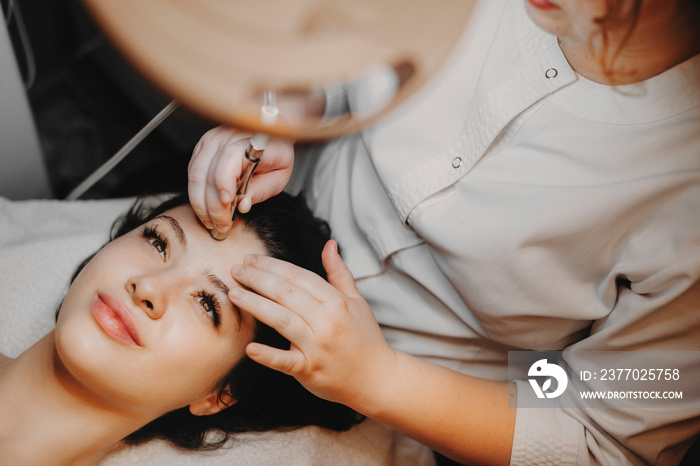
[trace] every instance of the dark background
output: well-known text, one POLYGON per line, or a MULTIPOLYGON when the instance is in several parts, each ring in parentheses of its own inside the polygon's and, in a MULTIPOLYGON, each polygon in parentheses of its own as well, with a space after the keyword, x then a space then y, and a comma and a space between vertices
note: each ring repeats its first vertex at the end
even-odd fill
MULTIPOLYGON (((37 127, 54 197, 62 198, 118 150, 171 100, 153 87, 116 51, 95 25, 79 0, 0 0, 5 18, 9 18, 8 28, 22 76, 28 86, 28 96, 37 127)), ((201 118, 181 107, 160 125, 113 170, 81 198, 109 198, 186 190, 186 168, 194 146, 205 131, 217 124, 201 118)))

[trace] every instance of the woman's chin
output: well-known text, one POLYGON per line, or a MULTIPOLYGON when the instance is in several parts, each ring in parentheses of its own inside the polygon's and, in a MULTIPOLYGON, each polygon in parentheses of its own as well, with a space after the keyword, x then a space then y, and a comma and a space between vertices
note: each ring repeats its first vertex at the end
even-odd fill
POLYGON ((549 33, 559 37, 566 36, 571 32, 572 26, 571 22, 567 17, 562 10, 547 11, 543 11, 531 6, 530 4, 526 2, 526 10, 531 20, 541 29, 549 33))
POLYGON ((115 382, 119 382, 119 374, 117 374, 114 358, 109 349, 92 328, 76 324, 60 325, 55 329, 55 348, 57 373, 64 384, 72 386, 74 390, 84 391, 84 396, 94 398, 102 402, 110 403, 114 402, 115 382))

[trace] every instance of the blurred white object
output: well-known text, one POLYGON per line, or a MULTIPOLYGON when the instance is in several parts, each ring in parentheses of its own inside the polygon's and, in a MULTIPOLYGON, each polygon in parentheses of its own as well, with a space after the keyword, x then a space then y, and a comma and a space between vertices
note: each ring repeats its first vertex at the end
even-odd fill
POLYGON ((420 88, 441 66, 464 31, 477 0, 289 0, 285 1, 197 0, 178 2, 167 0, 122 0, 118 1, 83 0, 104 31, 133 63, 152 81, 183 104, 213 120, 257 132, 308 140, 331 138, 356 131, 377 121, 420 88), (315 98, 330 87, 359 85, 360 112, 329 115, 316 112, 315 98), (274 125, 264 125, 258 116, 264 89, 276 91, 280 114, 274 125), (366 79, 380 69, 380 79, 366 79))

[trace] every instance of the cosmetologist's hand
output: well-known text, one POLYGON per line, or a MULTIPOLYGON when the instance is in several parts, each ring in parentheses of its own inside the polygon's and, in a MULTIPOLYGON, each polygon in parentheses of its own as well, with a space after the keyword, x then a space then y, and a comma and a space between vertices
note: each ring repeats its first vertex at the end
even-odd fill
POLYGON ((236 287, 229 294, 232 303, 273 328, 292 342, 290 350, 286 351, 255 343, 248 344, 247 353, 254 361, 294 377, 311 392, 322 398, 344 404, 360 412, 365 400, 370 398, 370 392, 382 386, 396 364, 396 353, 388 344, 382 334, 370 307, 357 290, 353 277, 337 252, 337 244, 332 240, 326 244, 322 254, 323 264, 328 276, 328 283, 314 273, 283 261, 260 255, 247 256, 243 265, 237 265, 232 270, 233 278, 252 291, 236 287))
MULTIPOLYGON (((222 233, 227 233, 232 224, 232 202, 235 198, 237 181, 241 174, 242 160, 249 145, 250 134, 225 126, 219 126, 204 134, 194 149, 188 168, 188 194, 193 209, 207 229, 216 229, 222 233)), ((270 139, 263 157, 252 178, 246 195, 238 205, 238 210, 243 213, 248 212, 253 204, 261 202, 281 192, 288 182, 292 172, 294 157, 293 142, 280 139, 270 139)))

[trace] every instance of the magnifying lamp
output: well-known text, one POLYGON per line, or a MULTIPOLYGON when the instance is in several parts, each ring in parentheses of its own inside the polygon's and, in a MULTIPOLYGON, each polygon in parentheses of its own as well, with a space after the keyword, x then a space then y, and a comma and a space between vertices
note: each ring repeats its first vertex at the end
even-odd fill
POLYGON ((186 106, 211 120, 256 132, 302 140, 328 139, 353 132, 380 119, 424 84, 446 58, 466 26, 476 0, 183 0, 83 0, 102 28, 124 54, 153 82, 186 106), (260 122, 260 110, 266 90, 276 93, 279 116, 273 124, 260 122))

